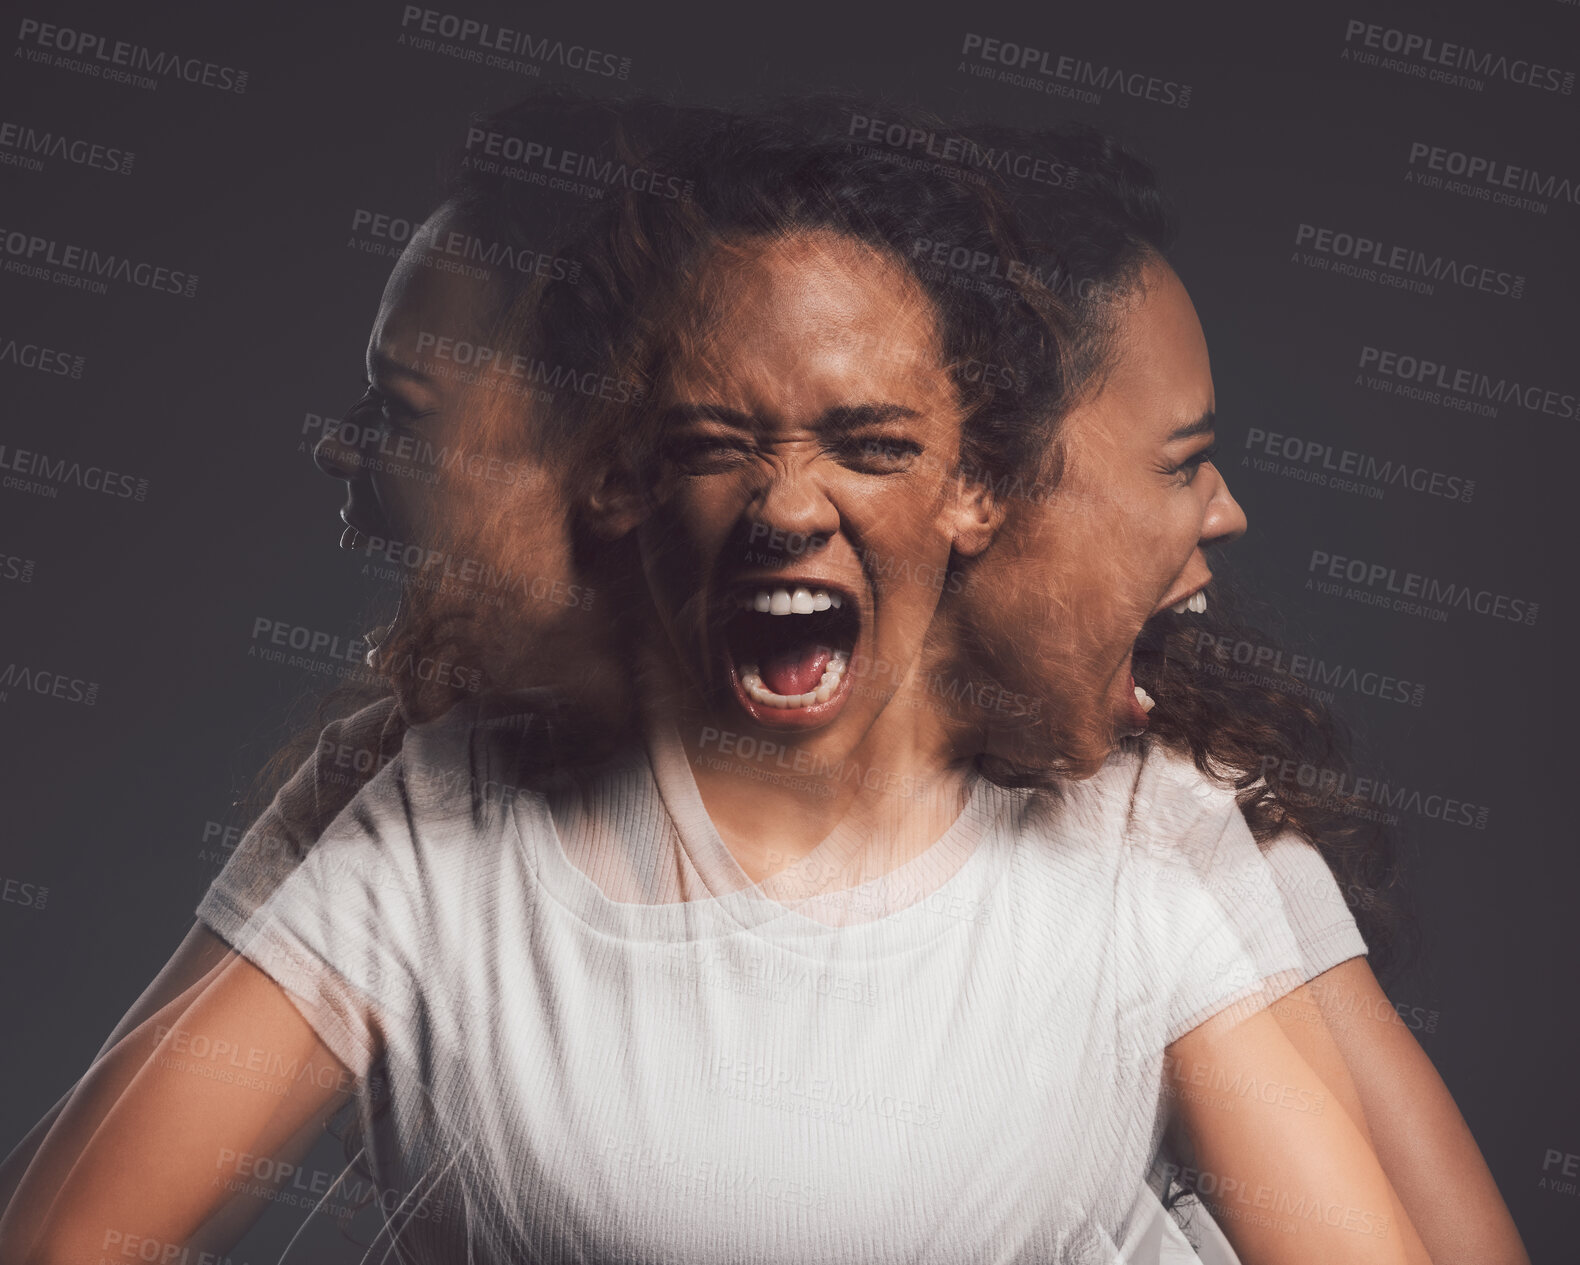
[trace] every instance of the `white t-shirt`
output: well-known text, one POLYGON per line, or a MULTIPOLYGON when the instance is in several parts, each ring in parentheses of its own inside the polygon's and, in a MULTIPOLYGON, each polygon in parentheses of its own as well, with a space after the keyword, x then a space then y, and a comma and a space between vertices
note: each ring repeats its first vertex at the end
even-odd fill
POLYGON ((1100 773, 1057 798, 977 784, 959 821, 928 850, 877 881, 789 906, 746 879, 708 820, 684 757, 665 735, 575 789, 550 796, 523 789, 460 712, 408 732, 404 745, 250 919, 211 892, 198 914, 287 990, 336 1056, 363 1075, 382 1045, 388 1109, 363 1108, 391 1235, 426 1259, 726 1262, 1115 1260, 1149 1214, 1137 1199, 1163 1127, 1162 1058, 1167 1044, 1223 1008, 1275 997, 1308 970, 1275 881, 1231 797, 1159 747, 1116 755, 1100 773))

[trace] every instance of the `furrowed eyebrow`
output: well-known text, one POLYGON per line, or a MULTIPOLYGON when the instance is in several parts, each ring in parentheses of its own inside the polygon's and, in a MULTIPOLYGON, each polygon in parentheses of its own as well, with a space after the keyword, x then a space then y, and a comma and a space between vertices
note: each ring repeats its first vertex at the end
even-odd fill
POLYGON ((678 404, 664 410, 662 418, 663 425, 677 425, 699 421, 716 421, 741 429, 752 429, 754 424, 750 416, 739 411, 711 404, 678 404))
MULTIPOLYGON (((919 417, 918 413, 909 407, 890 403, 864 403, 855 405, 839 406, 826 411, 813 423, 816 429, 840 433, 895 420, 919 417)), ((665 410, 663 417, 664 423, 677 425, 697 421, 716 421, 742 429, 756 429, 757 423, 753 417, 737 410, 710 404, 680 404, 665 410)))
POLYGON ((1172 443, 1214 433, 1216 426, 1215 411, 1210 409, 1198 419, 1173 431, 1165 442, 1172 443))
POLYGON ((889 403, 866 403, 857 405, 837 407, 826 412, 817 420, 819 429, 843 432, 896 420, 915 418, 919 416, 916 410, 901 405, 889 403))

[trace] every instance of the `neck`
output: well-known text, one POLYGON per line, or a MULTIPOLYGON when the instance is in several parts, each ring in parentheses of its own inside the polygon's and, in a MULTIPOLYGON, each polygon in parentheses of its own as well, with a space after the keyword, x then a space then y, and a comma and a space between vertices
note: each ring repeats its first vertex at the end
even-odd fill
POLYGON ((677 689, 673 667, 655 671, 649 705, 657 718, 675 723, 704 805, 720 837, 754 883, 794 867, 821 846, 817 873, 806 880, 833 891, 894 870, 938 841, 960 815, 974 779, 969 763, 958 755, 936 710, 914 679, 904 680, 866 731, 854 737, 834 727, 806 734, 775 733, 749 723, 743 714, 718 715, 699 707, 690 692, 677 689))

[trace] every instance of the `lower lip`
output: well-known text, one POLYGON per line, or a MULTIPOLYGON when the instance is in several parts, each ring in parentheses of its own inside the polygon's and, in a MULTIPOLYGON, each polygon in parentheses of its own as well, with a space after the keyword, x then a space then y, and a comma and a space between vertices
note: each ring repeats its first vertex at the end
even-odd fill
POLYGON ((755 723, 765 728, 786 731, 817 728, 829 723, 841 712, 851 692, 853 669, 847 666, 837 691, 827 701, 794 708, 774 708, 758 702, 746 693, 736 665, 731 657, 728 666, 730 681, 737 702, 755 723))

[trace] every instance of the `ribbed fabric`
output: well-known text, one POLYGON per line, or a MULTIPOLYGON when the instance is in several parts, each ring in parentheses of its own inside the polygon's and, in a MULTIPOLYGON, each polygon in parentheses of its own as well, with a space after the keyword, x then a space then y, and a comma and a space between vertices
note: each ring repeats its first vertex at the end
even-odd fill
POLYGON ((1162 1130, 1162 1051, 1183 1032, 1233 1004, 1261 1004, 1308 970, 1275 880, 1229 795, 1205 784, 1189 763, 1155 749, 1123 754, 1057 799, 978 783, 956 824, 929 849, 874 882, 788 904, 746 879, 711 826, 679 746, 662 733, 573 792, 517 792, 456 716, 409 731, 404 747, 243 926, 233 902, 210 892, 198 914, 285 988, 339 1059, 363 1073, 382 1046, 392 1105, 373 1120, 374 1159, 395 1236, 426 1259, 495 1261, 912 1262, 1132 1260, 1126 1240, 1157 1233, 1156 1200, 1143 1182, 1162 1130), (477 803, 475 784, 502 790, 477 803))

